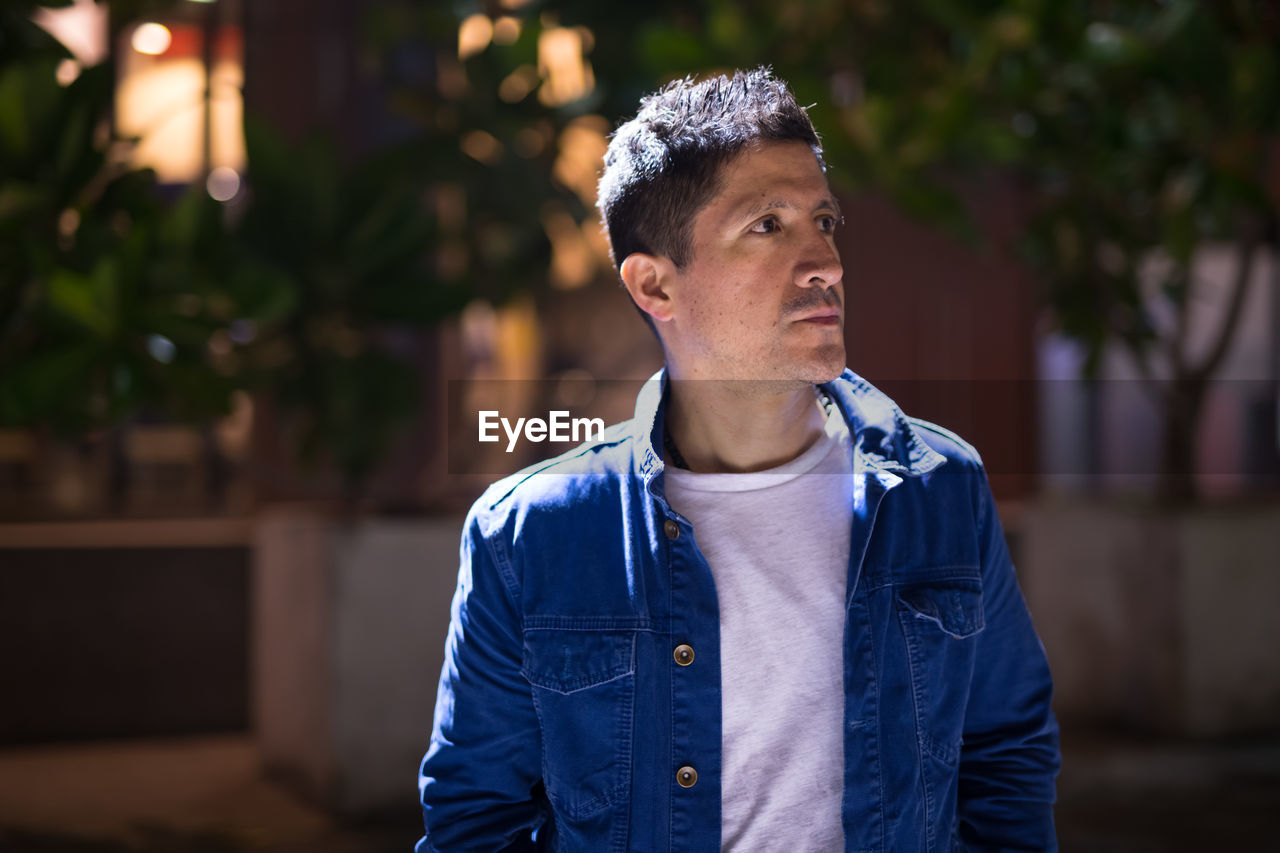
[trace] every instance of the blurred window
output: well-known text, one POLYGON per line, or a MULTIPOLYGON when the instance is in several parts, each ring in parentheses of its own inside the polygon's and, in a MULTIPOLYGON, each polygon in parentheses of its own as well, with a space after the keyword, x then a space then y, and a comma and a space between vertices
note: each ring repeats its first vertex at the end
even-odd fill
POLYGON ((178 184, 206 180, 211 196, 228 202, 238 191, 246 159, 242 129, 243 35, 240 26, 231 24, 229 2, 202 3, 189 1, 173 6, 166 15, 129 23, 121 29, 115 49, 117 59, 116 126, 120 134, 138 138, 139 143, 130 156, 134 165, 154 168, 161 183, 178 184))

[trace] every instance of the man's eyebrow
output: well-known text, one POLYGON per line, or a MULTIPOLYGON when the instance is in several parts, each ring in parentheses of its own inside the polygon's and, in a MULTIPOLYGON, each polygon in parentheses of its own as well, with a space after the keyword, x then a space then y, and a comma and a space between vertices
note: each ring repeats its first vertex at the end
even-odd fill
MULTIPOLYGON (((796 205, 781 199, 775 199, 753 205, 743 211, 739 217, 744 220, 752 219, 766 212, 777 209, 796 209, 796 205)), ((843 215, 839 204, 833 195, 820 200, 813 208, 814 212, 826 208, 832 210, 837 218, 842 218, 843 215)))

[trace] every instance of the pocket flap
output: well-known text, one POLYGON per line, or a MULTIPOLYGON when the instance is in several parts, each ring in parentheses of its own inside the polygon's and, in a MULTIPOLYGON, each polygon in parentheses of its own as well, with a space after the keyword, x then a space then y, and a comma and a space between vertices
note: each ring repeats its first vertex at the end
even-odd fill
POLYGON ((597 685, 633 673, 635 631, 615 631, 548 629, 527 629, 524 636, 524 659, 522 673, 531 684, 561 693, 570 693, 597 685))
POLYGON ((978 633, 985 627, 980 583, 975 580, 952 580, 910 585, 899 589, 898 598, 917 618, 933 622, 949 635, 958 639, 968 637, 978 633))

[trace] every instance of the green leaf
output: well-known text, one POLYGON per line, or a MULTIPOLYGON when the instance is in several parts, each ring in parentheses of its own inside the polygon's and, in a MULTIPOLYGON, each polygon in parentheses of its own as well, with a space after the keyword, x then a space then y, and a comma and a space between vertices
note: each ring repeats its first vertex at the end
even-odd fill
POLYGON ((99 264, 92 275, 83 275, 62 267, 54 271, 48 283, 48 297, 50 306, 62 315, 104 339, 109 336, 113 326, 104 302, 105 290, 111 286, 109 264, 99 264))
POLYGON ((651 67, 669 69, 672 74, 686 73, 696 69, 700 66, 705 55, 704 43, 692 32, 666 24, 655 23, 646 27, 641 36, 638 51, 641 60, 651 67))
POLYGON ((31 141, 31 124, 28 113, 27 75, 31 72, 26 68, 18 66, 0 70, 0 151, 6 155, 0 163, 15 163, 29 157, 31 141))

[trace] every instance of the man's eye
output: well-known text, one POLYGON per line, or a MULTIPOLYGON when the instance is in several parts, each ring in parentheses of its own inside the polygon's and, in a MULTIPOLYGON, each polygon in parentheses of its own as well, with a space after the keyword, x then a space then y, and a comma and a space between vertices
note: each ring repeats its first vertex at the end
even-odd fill
POLYGON ((842 224, 842 218, 831 215, 825 215, 818 218, 819 228, 826 233, 830 233, 834 231, 838 225, 842 224))
POLYGON ((777 231, 780 227, 778 222, 774 217, 769 217, 754 224, 751 229, 755 233, 771 233, 777 231))

